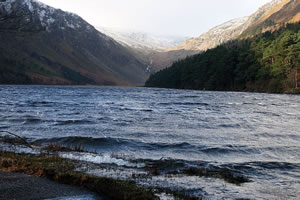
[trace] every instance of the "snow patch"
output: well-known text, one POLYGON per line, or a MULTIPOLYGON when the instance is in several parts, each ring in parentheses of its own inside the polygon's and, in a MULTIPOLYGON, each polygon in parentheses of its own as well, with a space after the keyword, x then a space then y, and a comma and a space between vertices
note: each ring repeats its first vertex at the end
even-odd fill
POLYGON ((48 26, 49 25, 55 22, 55 20, 56 19, 51 18, 47 19, 48 26))
MULTIPOLYGON (((45 27, 48 32, 50 29, 50 25, 56 22, 56 18, 54 15, 57 11, 58 10, 45 4, 37 0, 7 0, 3 2, 0 2, 0 12, 6 12, 7 14, 11 14, 15 8, 13 7, 15 7, 13 3, 18 3, 17 5, 22 7, 23 10, 24 8, 30 12, 33 16, 37 16, 40 22, 41 26, 45 27)), ((65 12, 61 15, 64 19, 64 29, 68 27, 74 29, 78 29, 80 28, 85 24, 81 22, 81 18, 77 15, 73 13, 65 12), (65 17, 68 16, 68 18, 65 17)), ((92 28, 89 26, 86 27, 89 32, 92 28)), ((20 9, 22 8, 17 8, 20 9)))
POLYGON ((17 0, 8 0, 4 2, 0 2, 0 6, 4 8, 4 9, 9 15, 12 11, 12 4, 17 0))
POLYGON ((114 28, 100 27, 96 27, 97 30, 106 35, 107 35, 117 41, 126 46, 143 49, 146 48, 163 51, 165 50, 176 46, 182 42, 187 39, 187 37, 173 36, 161 36, 153 35, 148 33, 140 32, 134 32, 130 31, 118 30, 114 28))
POLYGON ((40 8, 38 8, 38 13, 41 24, 43 27, 47 27, 48 30, 49 28, 49 26, 56 21, 55 20, 55 19, 51 17, 51 12, 50 14, 49 10, 46 9, 42 7, 40 8))
POLYGON ((67 26, 73 29, 75 29, 75 28, 74 24, 69 22, 69 21, 65 19, 65 22, 67 26))
POLYGON ((32 3, 32 1, 30 0, 24 0, 23 5, 27 5, 28 9, 31 11, 29 12, 33 12, 34 10, 32 3))
POLYGON ((43 9, 48 11, 50 15, 51 14, 52 15, 55 11, 56 9, 47 5, 36 0, 31 0, 34 2, 38 5, 39 9, 43 8, 43 9))
POLYGON ((42 21, 46 15, 46 11, 45 10, 41 10, 39 13, 40 22, 41 21, 42 21))

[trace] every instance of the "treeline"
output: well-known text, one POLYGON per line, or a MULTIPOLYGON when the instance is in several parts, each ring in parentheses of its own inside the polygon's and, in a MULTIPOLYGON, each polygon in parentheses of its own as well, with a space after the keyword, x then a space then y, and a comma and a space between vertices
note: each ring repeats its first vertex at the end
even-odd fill
POLYGON ((175 63, 170 67, 151 75, 144 86, 151 87, 156 87, 205 90, 217 90, 224 91, 228 90, 239 91, 283 92, 289 91, 295 88, 296 84, 296 69, 300 67, 300 23, 287 25, 274 32, 267 32, 248 39, 231 41, 209 50, 203 53, 182 60, 175 63))

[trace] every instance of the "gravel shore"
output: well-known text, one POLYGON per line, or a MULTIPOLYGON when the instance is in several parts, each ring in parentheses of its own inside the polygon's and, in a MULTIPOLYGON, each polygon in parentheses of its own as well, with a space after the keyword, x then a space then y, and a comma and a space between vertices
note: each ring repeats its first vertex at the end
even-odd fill
POLYGON ((57 183, 49 180, 45 178, 30 176, 24 174, 18 173, 12 173, 4 172, 0 171, 0 200, 32 200, 49 199, 62 200, 69 199, 92 200, 100 200, 104 199, 95 194, 88 191, 82 188, 57 183))

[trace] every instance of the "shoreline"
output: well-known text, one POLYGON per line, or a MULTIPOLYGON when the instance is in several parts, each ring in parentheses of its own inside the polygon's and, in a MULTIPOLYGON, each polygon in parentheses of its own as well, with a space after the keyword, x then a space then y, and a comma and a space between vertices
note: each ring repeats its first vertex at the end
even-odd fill
MULTIPOLYGON (((79 166, 79 162, 67 159, 61 158, 54 154, 44 154, 38 155, 22 154, 0 151, 0 172, 5 173, 11 173, 17 175, 14 173, 21 173, 35 177, 41 181, 39 178, 44 178, 59 184, 63 184, 79 188, 83 188, 91 194, 95 193, 104 199, 129 200, 139 199, 150 200, 155 200, 159 198, 155 195, 152 189, 145 188, 137 186, 135 182, 129 181, 118 180, 110 178, 100 177, 77 171, 75 169, 79 166)), ((14 183, 11 188, 14 189, 14 183)), ((22 183, 20 187, 25 186, 22 183)), ((16 180, 18 180, 17 176, 16 180)))
POLYGON ((128 85, 130 86, 122 85, 66 85, 61 85, 41 84, 0 84, 0 88, 2 86, 24 86, 43 87, 69 87, 90 88, 98 87, 101 88, 139 88, 162 89, 179 90, 188 91, 192 91, 211 92, 220 92, 229 93, 233 92, 240 93, 249 93, 268 94, 273 94, 292 95, 300 95, 300 88, 296 88, 287 90, 280 92, 273 92, 257 90, 211 90, 191 89, 175 88, 157 87, 134 85, 128 85))
POLYGON ((13 199, 20 199, 24 200, 35 199, 52 199, 77 198, 77 197, 96 200, 103 200, 103 198, 81 187, 77 187, 58 183, 47 179, 44 177, 40 177, 32 176, 21 173, 16 173, 1 171, 0 169, 0 200, 13 199))

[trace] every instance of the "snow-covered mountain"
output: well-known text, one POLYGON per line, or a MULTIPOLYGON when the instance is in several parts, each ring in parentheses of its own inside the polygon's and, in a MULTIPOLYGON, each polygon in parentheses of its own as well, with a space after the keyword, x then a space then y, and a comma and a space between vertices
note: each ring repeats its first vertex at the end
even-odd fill
POLYGON ((4 25, 8 26, 7 28, 18 28, 19 31, 23 31, 26 29, 39 28, 39 30, 44 29, 49 32, 58 28, 63 30, 69 28, 75 30, 79 29, 88 31, 92 31, 92 26, 85 21, 80 17, 78 15, 53 8, 47 5, 36 0, 2 0, 0 3, 0 7, 1 15, 7 17, 12 20, 6 20, 4 25))
POLYGON ((207 32, 203 34, 196 38, 191 38, 185 41, 181 44, 176 47, 176 49, 180 49, 204 51, 210 48, 212 48, 218 45, 234 38, 238 36, 244 31, 239 28, 248 20, 248 17, 243 17, 237 19, 231 20, 222 24, 211 29, 207 32))
POLYGON ((159 36, 143 32, 131 31, 118 30, 118 29, 102 27, 97 27, 98 30, 103 33, 111 37, 120 43, 126 46, 139 49, 145 49, 159 51, 165 51, 171 48, 175 47, 187 39, 187 37, 175 36, 159 36))
POLYGON ((236 38, 242 34, 246 30, 250 27, 263 19, 273 10, 280 4, 286 1, 291 1, 289 0, 273 0, 260 8, 253 14, 251 16, 234 19, 224 23, 211 29, 207 32, 195 38, 191 38, 185 41, 181 44, 176 47, 175 49, 195 50, 204 51, 215 47, 223 43, 236 38))

